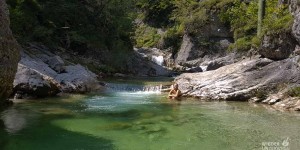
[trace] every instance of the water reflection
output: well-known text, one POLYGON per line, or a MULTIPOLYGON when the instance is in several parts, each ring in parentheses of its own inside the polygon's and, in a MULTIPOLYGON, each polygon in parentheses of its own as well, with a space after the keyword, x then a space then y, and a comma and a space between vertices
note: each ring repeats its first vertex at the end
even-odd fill
POLYGON ((5 129, 8 133, 14 134, 26 127, 27 123, 26 116, 25 118, 25 113, 12 107, 13 108, 9 108, 1 113, 1 120, 3 121, 5 129))

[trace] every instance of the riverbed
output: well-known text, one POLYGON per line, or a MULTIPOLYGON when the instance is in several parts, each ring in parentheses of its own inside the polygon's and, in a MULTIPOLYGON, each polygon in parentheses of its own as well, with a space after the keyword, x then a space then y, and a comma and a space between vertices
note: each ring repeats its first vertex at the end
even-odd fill
MULTIPOLYGON (((184 150, 221 150, 247 150, 277 147, 279 148, 300 149, 300 114, 293 112, 282 112, 272 109, 268 106, 252 104, 245 102, 209 102, 199 101, 195 99, 182 99, 182 101, 174 101, 167 99, 166 93, 162 93, 157 90, 146 90, 140 86, 141 80, 137 83, 123 81, 112 84, 113 88, 104 92, 87 95, 66 95, 58 97, 36 100, 20 101, 0 113, 0 150, 7 150, 101 150, 184 150)), ((155 80, 155 84, 160 83, 155 80)), ((145 81, 145 85, 150 83, 145 81)))

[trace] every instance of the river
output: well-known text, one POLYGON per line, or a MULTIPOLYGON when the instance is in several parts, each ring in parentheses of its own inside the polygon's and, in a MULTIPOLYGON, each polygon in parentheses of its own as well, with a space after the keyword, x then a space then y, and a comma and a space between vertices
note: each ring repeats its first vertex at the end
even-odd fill
MULTIPOLYGON (((251 104, 244 102, 203 102, 193 99, 184 99, 181 101, 171 101, 166 98, 166 93, 161 93, 157 90, 141 90, 141 81, 137 83, 130 81, 130 84, 124 82, 109 84, 115 88, 102 93, 96 93, 89 95, 67 95, 59 97, 38 100, 20 101, 0 113, 0 150, 105 150, 210 150, 247 150, 269 148, 296 149, 300 149, 300 114, 291 112, 282 112, 272 109, 268 106, 251 104)), ((155 84, 159 83, 158 81, 150 82, 147 81, 142 84, 155 84)))

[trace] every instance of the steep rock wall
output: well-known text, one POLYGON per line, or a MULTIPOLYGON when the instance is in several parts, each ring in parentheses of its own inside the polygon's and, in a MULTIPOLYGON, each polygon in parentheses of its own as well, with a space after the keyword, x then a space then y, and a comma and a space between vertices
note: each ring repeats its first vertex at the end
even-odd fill
POLYGON ((12 89, 13 83, 14 78, 17 70, 17 66, 19 59, 19 48, 18 44, 14 38, 10 29, 9 13, 8 10, 5 0, 0 0, 0 102, 2 102, 9 96, 12 89))

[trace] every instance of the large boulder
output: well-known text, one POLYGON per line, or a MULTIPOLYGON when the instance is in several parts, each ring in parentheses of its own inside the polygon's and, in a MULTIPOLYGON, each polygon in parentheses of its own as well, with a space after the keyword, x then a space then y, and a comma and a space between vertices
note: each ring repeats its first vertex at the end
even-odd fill
POLYGON ((246 59, 237 63, 225 66, 216 70, 200 73, 190 73, 182 74, 174 80, 179 84, 179 88, 185 95, 190 96, 198 97, 202 99, 225 100, 239 100, 244 101, 256 96, 258 92, 262 92, 266 93, 268 90, 272 90, 276 89, 278 85, 282 85, 284 83, 299 85, 300 81, 300 68, 298 63, 300 59, 299 55, 296 57, 287 59, 279 61, 273 61, 266 58, 262 58, 246 59))
MULTIPOLYGON (((53 96, 60 92, 58 85, 60 85, 58 83, 54 84, 54 79, 39 73, 39 72, 33 69, 21 64, 19 64, 18 69, 14 83, 14 89, 18 94, 25 95, 33 95, 38 97, 53 96)), ((22 97, 21 95, 20 98, 22 97)))
POLYGON ((65 69, 63 73, 58 70, 55 70, 41 59, 40 58, 41 55, 35 56, 29 56, 29 54, 22 52, 21 54, 22 58, 18 65, 18 69, 14 83, 14 93, 36 97, 43 97, 56 95, 60 92, 73 93, 84 93, 99 89, 101 87, 98 83, 97 76, 86 68, 80 65, 75 65, 63 66, 65 69))
POLYGON ((19 59, 19 48, 18 44, 13 36, 11 31, 9 27, 10 25, 8 8, 7 7, 5 0, 1 0, 0 3, 0 102, 5 99, 10 95, 13 86, 12 84, 17 70, 17 66, 19 59))
POLYGON ((281 33, 277 34, 273 34, 264 36, 261 46, 258 53, 265 57, 274 60, 280 60, 288 58, 292 53, 295 49, 296 45, 296 42, 293 37, 292 39, 290 33, 281 33))
POLYGON ((65 73, 58 74, 55 78, 56 81, 60 83, 61 89, 63 92, 72 93, 84 93, 99 89, 100 87, 99 83, 98 83, 96 74, 90 71, 86 68, 78 64, 76 65, 65 66, 65 73))

